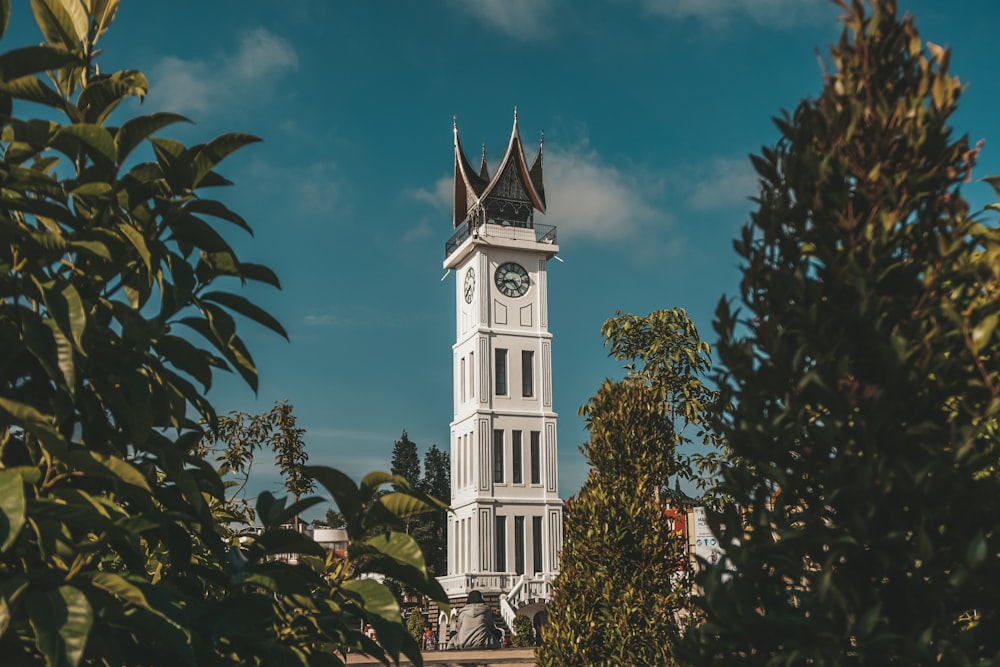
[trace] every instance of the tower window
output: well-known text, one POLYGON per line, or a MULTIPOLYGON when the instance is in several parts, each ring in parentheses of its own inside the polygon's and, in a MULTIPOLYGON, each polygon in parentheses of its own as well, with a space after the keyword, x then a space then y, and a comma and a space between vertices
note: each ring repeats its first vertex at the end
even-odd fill
POLYGON ((530 431, 530 456, 531 478, 531 484, 540 484, 540 431, 530 431))
POLYGON ((521 365, 522 397, 533 397, 533 363, 534 355, 533 351, 521 351, 521 365))
POLYGON ((470 398, 475 398, 475 375, 474 352, 469 352, 469 394, 470 398))
POLYGON ((465 402, 466 392, 466 360, 464 356, 460 360, 460 402, 463 403, 465 402))
POLYGON ((495 567, 497 572, 502 572, 506 571, 506 517, 500 516, 495 516, 495 567))
POLYGON ((532 518, 532 532, 533 554, 533 572, 537 573, 542 572, 543 568, 542 539, 542 517, 536 516, 532 518))
POLYGON ((524 574, 525 570, 525 551, 524 516, 514 516, 514 542, 515 574, 524 574))
POLYGON ((517 484, 523 483, 522 439, 522 433, 519 429, 512 431, 512 483, 517 484))
POLYGON ((495 349, 495 391, 497 395, 505 396, 508 392, 507 387, 507 349, 495 349))
POLYGON ((503 430, 498 429, 493 431, 493 471, 494 483, 504 483, 504 450, 504 434, 503 430))

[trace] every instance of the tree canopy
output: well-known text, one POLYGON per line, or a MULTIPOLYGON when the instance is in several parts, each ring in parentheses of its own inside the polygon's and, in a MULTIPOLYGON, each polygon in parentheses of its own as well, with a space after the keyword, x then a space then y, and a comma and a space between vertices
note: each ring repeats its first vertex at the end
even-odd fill
POLYGON ((409 439, 407 432, 403 430, 399 440, 395 441, 392 452, 391 469, 392 473, 399 475, 406 479, 413 486, 420 484, 421 474, 421 468, 417 445, 409 439))
MULTIPOLYGON (((446 596, 428 572, 417 543, 398 529, 405 517, 440 506, 398 477, 376 472, 356 484, 334 469, 302 466, 304 454, 297 446, 286 463, 302 473, 291 493, 303 492, 313 478, 336 499, 353 541, 344 559, 280 525, 321 500, 309 497, 292 503, 265 493, 255 503, 262 533, 248 540, 228 532, 222 479, 198 448, 205 424, 217 424, 215 408, 205 397, 218 371, 233 371, 256 391, 259 377, 237 319, 252 321, 284 336, 280 322, 233 289, 249 281, 280 286, 270 268, 240 260, 220 229, 251 231, 245 219, 209 194, 230 182, 216 170, 222 160, 258 139, 235 131, 191 147, 159 134, 187 118, 166 111, 116 120, 121 102, 146 95, 148 80, 137 70, 99 71, 97 43, 114 21, 118 0, 32 0, 31 6, 45 43, 0 53, 0 429, 0 657, 17 665, 342 665, 336 652, 365 651, 388 662, 402 654, 421 660, 389 590, 364 574, 392 575, 446 604, 446 596), (359 632, 367 621, 379 630, 377 645, 359 632), (23 118, 23 109, 41 110, 42 118, 23 118), (373 526, 383 527, 376 538, 364 537, 373 526), (397 490, 377 495, 388 484, 397 490)), ((12 10, 9 0, 0 0, 0 37, 12 10)))
MULTIPOLYGON (((304 439, 305 429, 299 427, 291 405, 286 401, 278 401, 268 413, 252 414, 236 411, 219 417, 214 425, 210 425, 200 445, 200 455, 204 457, 214 456, 219 466, 218 472, 227 485, 237 487, 225 498, 230 510, 239 515, 247 510, 240 497, 249 480, 256 451, 265 445, 273 451, 276 465, 282 476, 284 487, 296 502, 305 494, 314 491, 314 481, 302 473, 308 459, 304 439)), ((246 513, 246 521, 253 521, 252 511, 246 513)))
MULTIPOLYGON (((423 460, 423 475, 421 475, 421 463, 417 444, 410 440, 405 430, 394 444, 391 465, 392 472, 406 479, 412 487, 439 500, 446 505, 450 503, 451 497, 450 472, 450 455, 433 445, 425 452, 423 460)), ((417 540, 427 560, 430 569, 437 577, 447 573, 447 513, 444 509, 412 517, 406 524, 406 531, 417 540)))
POLYGON ((656 311, 644 317, 619 314, 605 323, 601 331, 613 357, 626 362, 626 377, 619 381, 606 380, 582 411, 591 439, 580 448, 592 468, 578 496, 569 500, 565 508, 565 532, 560 575, 553 585, 553 596, 538 658, 540 665, 673 665, 673 645, 691 622, 688 614, 691 576, 683 533, 676 532, 664 513, 679 506, 681 499, 671 488, 671 480, 698 478, 683 447, 692 443, 692 429, 705 444, 717 444, 704 425, 715 406, 715 395, 700 379, 710 369, 709 346, 699 339, 695 326, 682 309, 656 311))
POLYGON ((949 51, 921 40, 912 17, 899 15, 893 0, 843 3, 845 29, 831 53, 821 93, 774 120, 781 138, 752 158, 760 183, 757 207, 735 244, 744 266, 738 305, 723 301, 717 312, 723 402, 729 406, 720 431, 742 464, 727 469, 722 489, 739 504, 713 520, 728 557, 700 580, 707 622, 689 637, 689 663, 864 665, 996 664, 1000 653, 1000 529, 1000 484, 996 430, 1000 399, 1000 344, 995 331, 1000 314, 1000 233, 995 222, 971 211, 961 189, 971 179, 979 148, 949 126, 964 87, 949 71, 949 51))

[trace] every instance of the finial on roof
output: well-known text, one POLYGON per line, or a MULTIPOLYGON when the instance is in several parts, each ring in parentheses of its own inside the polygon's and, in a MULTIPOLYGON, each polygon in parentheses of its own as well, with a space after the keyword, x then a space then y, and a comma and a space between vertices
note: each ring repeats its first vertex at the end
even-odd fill
POLYGON ((543 152, 544 144, 544 129, 542 129, 540 134, 539 151, 541 153, 543 152))
POLYGON ((489 174, 486 155, 485 142, 482 145, 482 149, 480 170, 479 174, 481 178, 487 181, 489 180, 489 174))
POLYGON ((517 120, 517 107, 515 104, 514 109, 514 121, 516 124, 517 120))
POLYGON ((453 129, 457 130, 457 114, 453 114, 453 129))

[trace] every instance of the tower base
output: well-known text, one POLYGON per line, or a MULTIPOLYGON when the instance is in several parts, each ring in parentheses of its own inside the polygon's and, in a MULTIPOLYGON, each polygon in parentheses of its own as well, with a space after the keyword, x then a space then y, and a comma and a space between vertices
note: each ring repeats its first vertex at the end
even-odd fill
POLYGON ((498 625, 508 638, 512 636, 513 620, 518 614, 528 617, 536 630, 547 621, 547 607, 552 595, 552 582, 558 573, 539 573, 535 575, 519 575, 508 573, 471 573, 458 575, 450 575, 438 578, 451 603, 451 611, 447 614, 435 606, 436 614, 435 624, 439 639, 446 646, 454 618, 465 604, 468 593, 473 590, 478 590, 493 611, 498 625))

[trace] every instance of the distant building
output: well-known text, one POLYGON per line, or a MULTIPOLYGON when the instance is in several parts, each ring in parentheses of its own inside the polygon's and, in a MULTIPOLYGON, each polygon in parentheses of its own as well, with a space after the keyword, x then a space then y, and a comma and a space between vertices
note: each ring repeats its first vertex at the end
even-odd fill
POLYGON ((509 628, 518 612, 541 623, 551 592, 550 583, 558 572, 562 537, 563 503, 558 494, 557 415, 553 410, 551 361, 552 336, 548 329, 547 263, 558 251, 555 227, 535 223, 535 212, 545 213, 545 196, 542 178, 542 143, 530 167, 524 156, 515 113, 513 128, 505 154, 491 176, 484 153, 478 170, 473 168, 462 150, 456 125, 454 131, 454 234, 446 244, 444 267, 455 271, 456 337, 453 348, 454 412, 451 424, 452 506, 448 529, 448 574, 439 580, 452 601, 461 603, 470 590, 477 589, 498 609, 509 628))
MULTIPOLYGON (((323 526, 311 527, 305 521, 301 520, 296 523, 291 522, 282 524, 281 528, 298 532, 312 539, 328 551, 332 551, 341 558, 345 557, 349 542, 349 538, 346 530, 341 528, 331 528, 323 526)), ((299 553, 280 553, 272 555, 274 559, 294 564, 299 563, 299 553)), ((251 536, 258 536, 262 534, 264 529, 258 526, 248 528, 242 538, 241 542, 251 539, 251 536)))
POLYGON ((322 527, 307 529, 311 534, 312 539, 327 550, 332 551, 338 556, 342 558, 346 556, 349 539, 346 529, 322 527))

